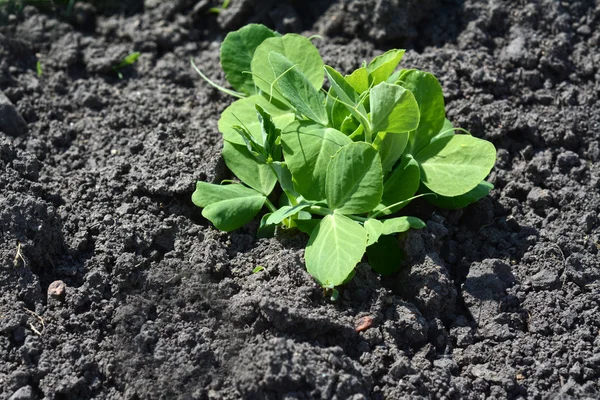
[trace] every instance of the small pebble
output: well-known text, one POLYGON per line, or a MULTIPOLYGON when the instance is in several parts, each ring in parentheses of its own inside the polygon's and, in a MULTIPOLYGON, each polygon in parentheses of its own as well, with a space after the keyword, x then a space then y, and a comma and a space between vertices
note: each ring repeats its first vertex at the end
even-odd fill
POLYGON ((59 280, 58 280, 51 283, 48 288, 48 295, 51 296, 58 297, 62 297, 64 294, 66 289, 66 285, 63 281, 59 280))
POLYGON ((366 316, 358 319, 355 324, 355 330, 356 332, 360 332, 364 331, 368 329, 372 326, 373 322, 372 318, 368 316, 366 316))

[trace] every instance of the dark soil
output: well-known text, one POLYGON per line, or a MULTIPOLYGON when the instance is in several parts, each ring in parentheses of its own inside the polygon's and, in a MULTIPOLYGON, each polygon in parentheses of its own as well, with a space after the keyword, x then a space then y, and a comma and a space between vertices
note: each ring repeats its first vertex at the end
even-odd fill
POLYGON ((19 7, 3 10, 0 43, 0 397, 14 399, 201 399, 600 398, 600 51, 600 2, 591 0, 573 1, 386 0, 288 1, 235 0, 220 15, 207 14, 211 1, 150 1, 75 3, 75 9, 19 7), (331 303, 305 271, 302 259, 306 236, 286 231, 269 240, 255 238, 257 222, 230 234, 215 231, 190 201, 196 180, 219 181, 229 176, 220 158, 219 114, 232 100, 205 85, 189 66, 190 57, 215 80, 223 82, 218 59, 219 45, 226 32, 249 22, 262 22, 281 31, 324 35, 319 45, 326 62, 346 72, 389 47, 408 47, 403 63, 436 73, 444 86, 450 120, 495 143, 499 158, 490 178, 497 188, 488 197, 462 211, 442 211, 419 202, 411 211, 429 222, 427 228, 406 238, 407 267, 400 277, 383 280, 362 264, 355 279, 342 290, 339 301, 331 303), (118 78, 112 67, 133 50, 142 56, 118 78), (373 319, 371 327, 356 333, 355 326, 363 316, 373 319), (65 292, 50 283, 58 279, 66 284, 65 292), (257 264, 266 270, 252 275, 257 264), (35 70, 39 58, 43 75, 35 70))

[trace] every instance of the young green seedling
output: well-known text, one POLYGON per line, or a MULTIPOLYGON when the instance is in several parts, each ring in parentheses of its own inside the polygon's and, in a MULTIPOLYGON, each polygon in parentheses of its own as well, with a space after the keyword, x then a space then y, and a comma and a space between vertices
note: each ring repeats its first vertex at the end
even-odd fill
POLYGON ((119 78, 119 79, 123 79, 123 74, 122 76, 121 70, 126 67, 134 64, 137 60, 141 54, 141 53, 137 52, 133 52, 128 55, 122 59, 120 63, 113 67, 113 69, 117 74, 119 78))
POLYGON ((366 254, 369 264, 380 274, 394 274, 403 262, 397 236, 411 229, 421 229, 426 225, 420 218, 394 215, 414 199, 420 197, 440 207, 457 208, 463 207, 487 195, 494 186, 484 181, 494 165, 496 153, 491 143, 454 128, 446 118, 442 88, 433 74, 413 69, 397 69, 405 50, 390 50, 347 76, 324 64, 317 50, 309 39, 293 34, 281 35, 261 25, 252 24, 227 35, 221 47, 221 62, 225 75, 233 90, 224 88, 212 82, 194 66, 200 75, 214 87, 237 98, 222 114, 218 124, 224 140, 223 157, 226 164, 241 182, 218 185, 198 181, 192 200, 218 229, 229 231, 239 228, 251 220, 265 207, 269 211, 260 218, 259 237, 273 235, 276 226, 296 228, 310 236, 305 253, 306 269, 322 287, 336 294, 335 287, 352 279, 356 266, 366 254), (330 85, 329 91, 321 87, 326 75, 330 85))
POLYGON ((220 12, 228 8, 229 4, 230 4, 231 0, 224 0, 221 6, 219 7, 210 7, 208 11, 209 13, 220 14, 220 12))

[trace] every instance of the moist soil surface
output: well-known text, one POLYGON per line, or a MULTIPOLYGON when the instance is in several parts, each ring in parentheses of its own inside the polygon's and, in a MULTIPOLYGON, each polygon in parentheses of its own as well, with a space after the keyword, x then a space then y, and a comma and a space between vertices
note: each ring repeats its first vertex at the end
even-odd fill
POLYGON ((210 0, 102 2, 35 8, 14 0, 2 6, 0 35, 0 399, 363 399, 600 398, 600 163, 600 5, 599 1, 418 0, 271 1, 235 0, 219 14, 209 12, 210 0), (412 232, 402 241, 407 263, 399 276, 383 279, 362 262, 353 281, 341 288, 339 300, 332 302, 304 270, 303 255, 307 235, 282 229, 273 239, 256 239, 257 220, 232 233, 217 232, 189 200, 197 180, 216 182, 231 178, 220 156, 222 140, 217 128, 218 115, 233 100, 206 85, 190 68, 190 58, 215 81, 223 83, 218 47, 227 32, 257 21, 283 32, 322 35, 317 42, 325 62, 346 73, 389 48, 408 48, 402 65, 434 72, 444 87, 449 120, 496 145, 498 158, 489 180, 496 186, 491 195, 461 211, 440 210, 418 201, 406 211, 427 221, 427 228, 412 232), (121 69, 122 80, 113 67, 134 50, 142 54, 134 65, 121 69))

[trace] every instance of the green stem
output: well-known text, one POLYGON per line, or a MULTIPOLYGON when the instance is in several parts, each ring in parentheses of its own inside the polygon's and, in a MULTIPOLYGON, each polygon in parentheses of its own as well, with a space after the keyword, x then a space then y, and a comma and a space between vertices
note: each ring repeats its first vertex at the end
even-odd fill
MULTIPOLYGON (((325 207, 317 206, 311 206, 307 208, 307 209, 309 213, 325 216, 330 215, 334 212, 330 209, 325 207)), ((353 220, 361 222, 364 222, 368 220, 368 218, 361 217, 353 215, 343 215, 353 220)))
POLYGON ((193 68, 207 83, 215 88, 220 91, 227 94, 240 99, 247 97, 244 93, 242 93, 232 90, 223 87, 210 80, 208 77, 201 72, 194 62, 192 58, 190 58, 190 61, 193 68))
POLYGON ((308 206, 308 211, 313 214, 321 215, 322 216, 326 216, 332 214, 333 211, 325 207, 317 206, 310 206, 309 208, 308 206))
POLYGON ((278 211, 277 210, 277 209, 273 204, 267 197, 265 200, 265 203, 268 209, 272 212, 278 211))
POLYGON ((395 203, 380 210, 370 215, 371 218, 374 218, 383 212, 392 208, 403 205, 407 204, 413 200, 424 196, 432 195, 436 196, 436 194, 434 193, 424 193, 399 202, 395 203))

